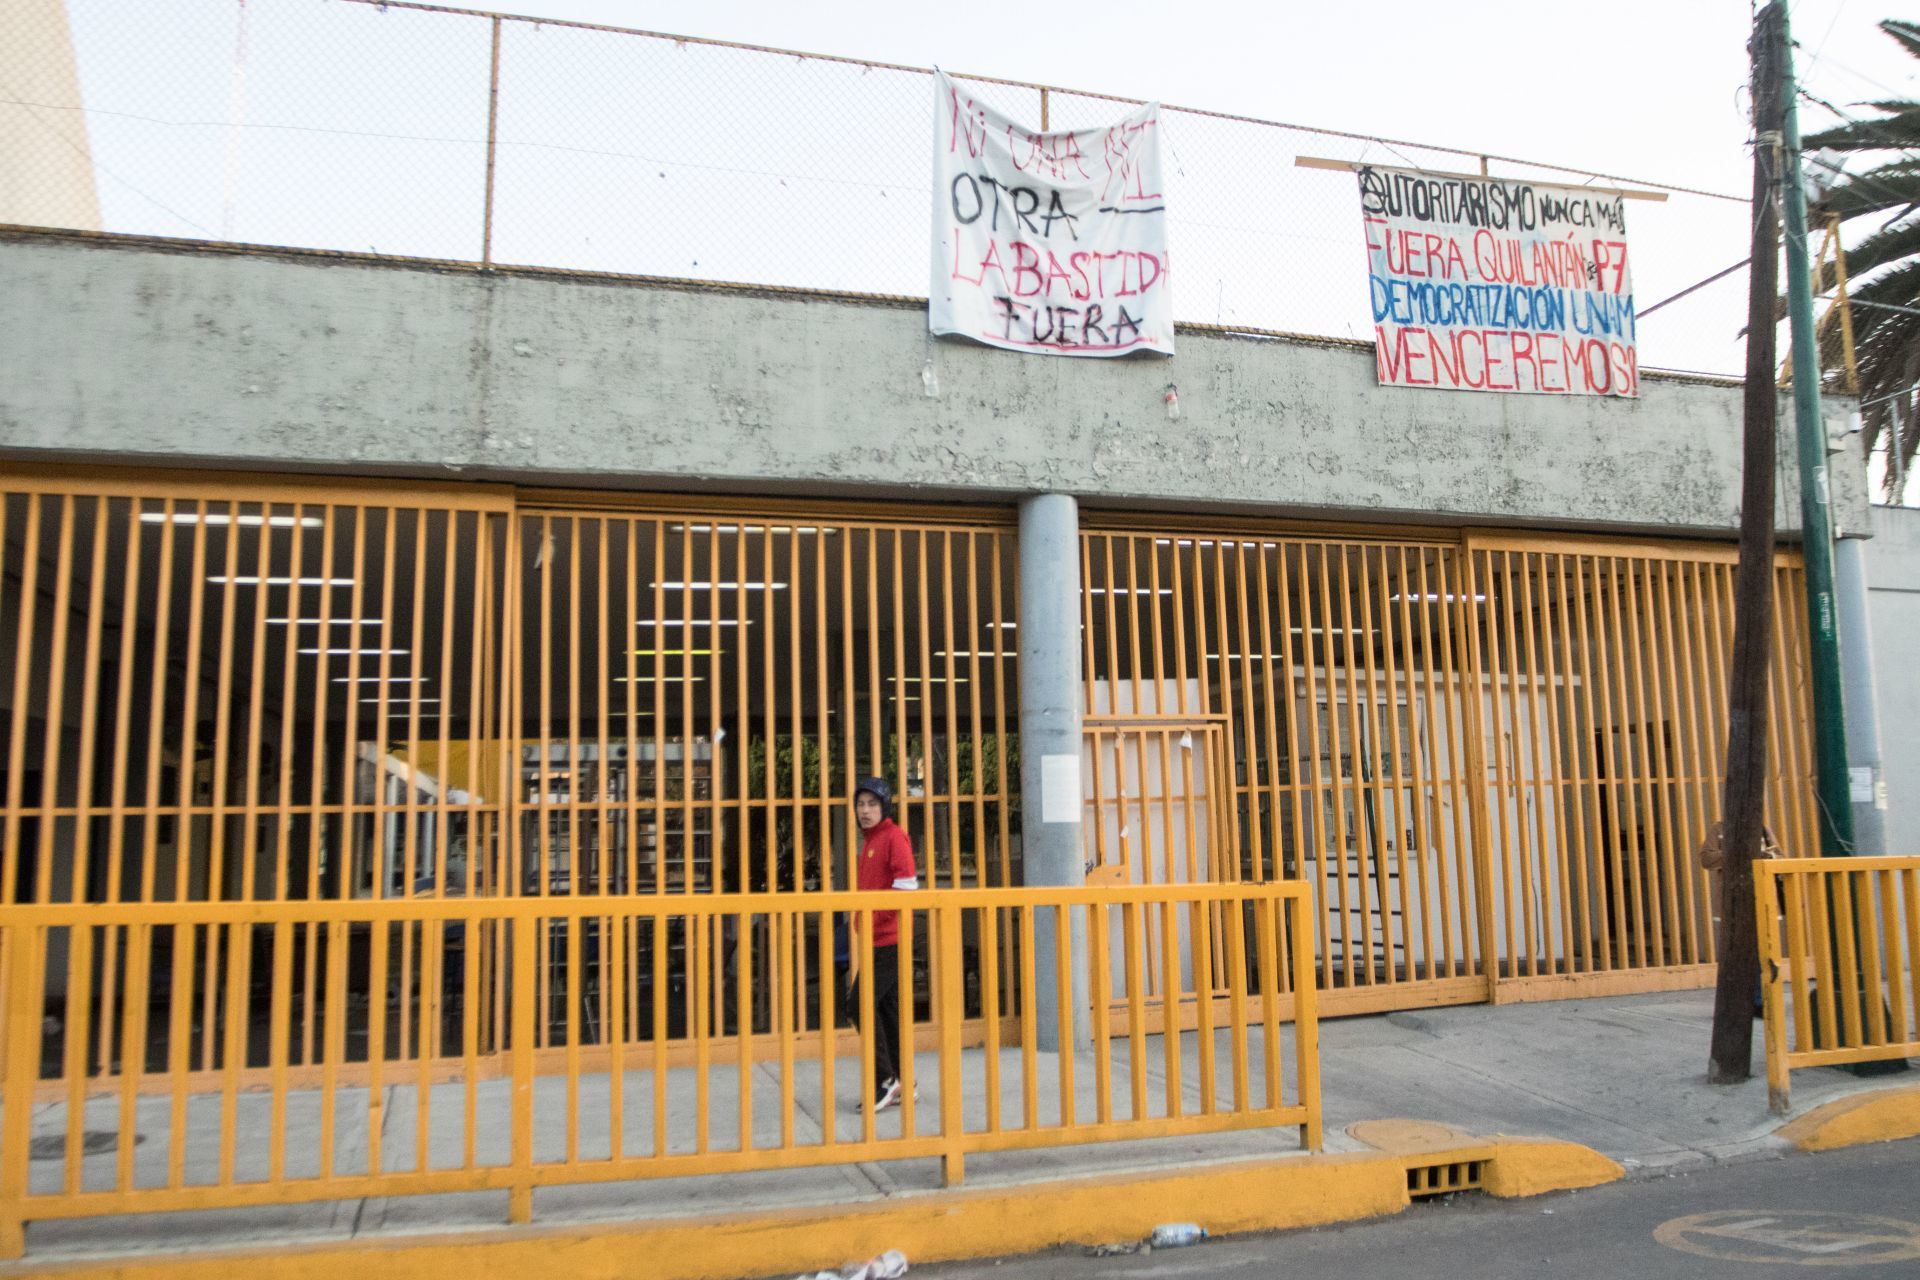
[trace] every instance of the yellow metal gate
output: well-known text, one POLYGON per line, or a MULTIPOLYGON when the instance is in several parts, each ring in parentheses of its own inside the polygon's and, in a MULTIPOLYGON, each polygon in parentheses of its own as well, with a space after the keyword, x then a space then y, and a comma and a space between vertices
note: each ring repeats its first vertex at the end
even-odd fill
MULTIPOLYGON (((1216 723, 1224 744, 1231 853, 1208 860, 1212 879, 1303 879, 1316 890, 1320 979, 1332 1012, 1703 984, 1713 949, 1708 883, 1690 856, 1718 812, 1731 610, 1732 548, 1511 535, 1333 536, 1269 524, 1183 521, 1154 528, 1096 516, 1083 536, 1085 698, 1091 725, 1117 710, 1216 723)), ((1781 556, 1775 622, 1773 827, 1791 851, 1813 840, 1798 562, 1781 556)), ((1089 858, 1098 865, 1128 810, 1111 795, 1093 794, 1089 858)))

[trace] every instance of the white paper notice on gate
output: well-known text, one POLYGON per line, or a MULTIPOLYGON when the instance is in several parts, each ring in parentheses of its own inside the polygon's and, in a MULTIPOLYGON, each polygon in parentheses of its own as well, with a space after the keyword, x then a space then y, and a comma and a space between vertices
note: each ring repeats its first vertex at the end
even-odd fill
POLYGON ((1158 103, 1146 105, 1112 125, 1076 131, 1042 132, 1019 125, 936 71, 929 329, 936 334, 961 336, 1002 348, 1048 355, 1109 357, 1141 352, 1174 354, 1158 103))
POLYGON ((1622 193, 1520 181, 1362 166, 1359 179, 1380 384, 1518 393, 1635 397, 1638 393, 1636 321, 1622 193))

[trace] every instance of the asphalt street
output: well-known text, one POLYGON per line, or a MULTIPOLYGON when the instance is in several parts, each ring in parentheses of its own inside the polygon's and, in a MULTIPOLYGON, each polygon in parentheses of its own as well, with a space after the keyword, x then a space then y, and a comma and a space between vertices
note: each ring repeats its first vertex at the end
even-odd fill
POLYGON ((1539 1277, 1762 1280, 1773 1276, 1920 1277, 1920 1139, 1837 1152, 1751 1160, 1537 1198, 1504 1201, 1473 1194, 1417 1204, 1399 1216, 1331 1228, 1214 1239, 1183 1249, 1098 1258, 1076 1248, 1017 1258, 914 1267, 912 1275, 957 1280, 1057 1277, 1068 1280, 1173 1280, 1186 1277, 1363 1276, 1370 1280, 1450 1276, 1505 1280, 1539 1277))

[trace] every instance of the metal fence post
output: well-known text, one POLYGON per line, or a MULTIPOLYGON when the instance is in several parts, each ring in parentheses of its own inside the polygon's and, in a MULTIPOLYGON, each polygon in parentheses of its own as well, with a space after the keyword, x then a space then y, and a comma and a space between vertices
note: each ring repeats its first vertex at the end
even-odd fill
MULTIPOLYGON (((1775 1114, 1786 1115, 1790 1108, 1789 1082, 1780 931, 1782 926, 1777 916, 1776 905, 1780 880, 1774 868, 1766 860, 1756 860, 1753 865, 1755 906, 1760 969, 1759 974, 1764 1003, 1763 1027, 1770 1110, 1775 1114)), ((1798 945, 1794 939, 1788 939, 1788 946, 1798 945)))
POLYGON ((511 1116, 511 1164, 513 1180, 509 1195, 509 1221, 518 1225, 530 1222, 532 1214, 532 1186, 535 1002, 537 921, 530 913, 513 918, 512 966, 510 975, 511 1005, 510 1051, 512 1089, 511 1116))
POLYGON ((1297 1089, 1307 1118, 1301 1127, 1302 1146, 1317 1153, 1323 1146, 1320 1090, 1316 979, 1312 921, 1308 915, 1309 898, 1304 884, 1269 903, 1283 910, 1291 946, 1294 985, 1297 1089))
POLYGON ((962 1021, 964 1014, 964 976, 961 944, 964 908, 948 901, 935 909, 936 941, 940 958, 938 1000, 941 1106, 941 1132, 943 1143, 943 1184, 949 1187, 960 1185, 964 1177, 962 1069, 962 1021))
POLYGON ((5 1052, 4 1101, 0 1103, 0 1258, 19 1258, 24 1254, 25 1204, 28 1188, 33 1095, 38 1071, 41 1002, 33 998, 37 967, 33 960, 44 943, 43 930, 22 926, 0 926, 0 963, 5 966, 7 1007, 5 1052))

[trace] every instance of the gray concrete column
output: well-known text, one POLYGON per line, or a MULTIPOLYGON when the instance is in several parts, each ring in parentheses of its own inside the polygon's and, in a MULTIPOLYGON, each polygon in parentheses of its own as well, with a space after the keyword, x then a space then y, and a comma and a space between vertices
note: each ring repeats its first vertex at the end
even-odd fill
MULTIPOLYGON (((1081 590, 1077 503, 1070 495, 1044 494, 1023 499, 1019 509, 1018 574, 1018 659, 1024 884, 1042 886, 1081 885, 1085 879, 1081 783, 1083 691, 1080 657, 1081 590)), ((1059 940, 1052 912, 1036 919, 1037 1029, 1041 1051, 1060 1051, 1060 1001, 1071 1001, 1074 1045, 1089 1044, 1091 1030, 1083 910, 1071 915, 1071 992, 1060 992, 1056 977, 1059 940)))
POLYGON ((1886 809, 1869 608, 1865 542, 1861 538, 1842 536, 1835 541, 1834 566, 1843 695, 1846 715, 1846 739, 1856 854, 1873 856, 1888 853, 1885 832, 1886 809))

